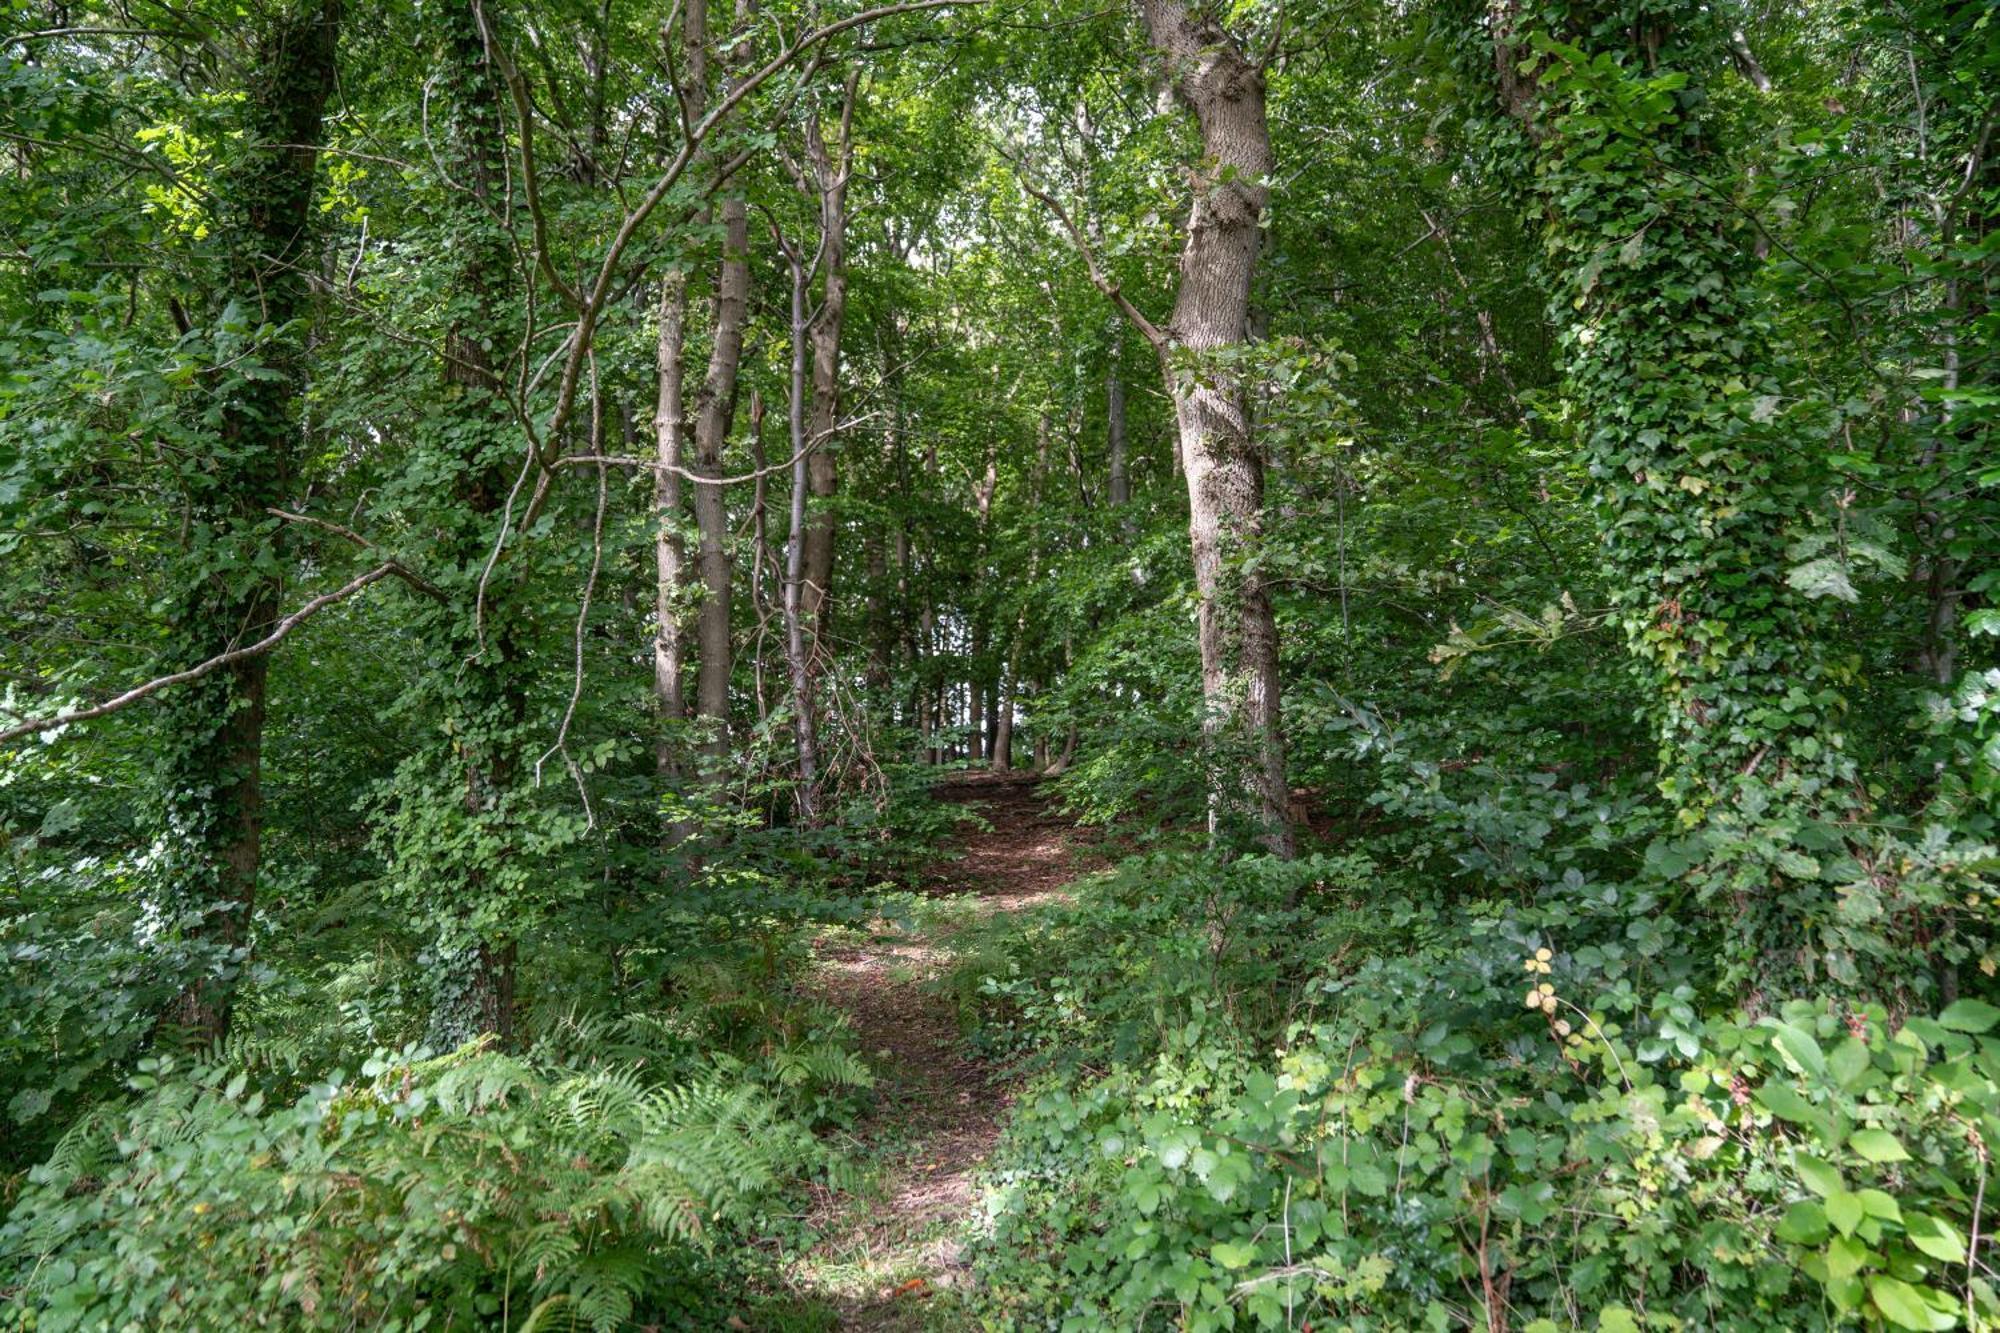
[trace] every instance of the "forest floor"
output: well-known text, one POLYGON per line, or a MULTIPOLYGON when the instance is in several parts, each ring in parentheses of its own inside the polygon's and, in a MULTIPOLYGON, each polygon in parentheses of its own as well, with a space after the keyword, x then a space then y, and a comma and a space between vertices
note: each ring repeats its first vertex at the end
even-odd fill
POLYGON ((1086 836, 1038 794, 1032 776, 978 773, 954 778, 935 789, 939 799, 963 805, 979 820, 967 820, 923 881, 920 907, 907 922, 829 936, 819 944, 814 985, 825 1000, 847 1014, 879 1080, 873 1105, 854 1129, 853 1155, 865 1172, 858 1187, 819 1198, 808 1223, 818 1240, 792 1267, 791 1289, 833 1317, 838 1330, 937 1330, 969 1327, 958 1296, 968 1275, 960 1253, 977 1205, 976 1176, 997 1141, 1014 1089, 1004 1069, 970 1054, 963 1040, 956 998, 938 983, 954 959, 953 937, 973 920, 1058 899, 1093 859, 1086 836))

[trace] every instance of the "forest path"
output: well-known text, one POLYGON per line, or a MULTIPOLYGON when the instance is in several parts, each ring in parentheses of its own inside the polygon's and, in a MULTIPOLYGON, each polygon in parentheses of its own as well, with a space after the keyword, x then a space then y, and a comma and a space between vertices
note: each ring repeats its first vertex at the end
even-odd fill
POLYGON ((999 1070, 965 1051, 953 997, 933 985, 953 961, 952 937, 968 918, 1021 909, 1062 896, 1090 853, 1081 833, 1038 793, 1033 776, 968 773, 938 784, 938 799, 967 806, 986 826, 962 825, 948 849, 961 857, 939 861, 926 872, 922 887, 938 910, 920 913, 915 926, 829 940, 820 946, 814 987, 830 1003, 846 1013, 879 1077, 874 1104, 856 1127, 856 1155, 869 1175, 861 1189, 824 1198, 811 1218, 819 1239, 793 1270, 794 1289, 836 1312, 840 1330, 935 1330, 970 1326, 952 1317, 959 1303, 949 1294, 965 1280, 960 1238, 975 1202, 974 1178, 995 1145, 1013 1090, 999 1070))

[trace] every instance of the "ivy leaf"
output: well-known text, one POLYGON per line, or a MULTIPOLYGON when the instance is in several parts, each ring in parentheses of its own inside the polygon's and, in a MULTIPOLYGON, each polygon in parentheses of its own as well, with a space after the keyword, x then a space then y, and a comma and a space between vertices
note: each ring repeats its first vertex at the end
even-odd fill
POLYGON ((1787 574, 1787 584, 1811 599, 1830 597, 1849 603, 1858 602, 1859 598, 1848 574, 1845 563, 1838 556, 1823 556, 1794 567, 1787 574))
POLYGON ((1612 1305, 1604 1308, 1600 1313, 1598 1327, 1599 1333, 1640 1333, 1640 1327, 1630 1310, 1622 1305, 1612 1305))

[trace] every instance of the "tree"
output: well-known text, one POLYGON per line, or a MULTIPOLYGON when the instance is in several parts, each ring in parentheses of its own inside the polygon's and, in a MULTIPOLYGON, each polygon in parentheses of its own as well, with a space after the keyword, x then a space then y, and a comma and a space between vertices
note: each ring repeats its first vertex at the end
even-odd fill
MULTIPOLYGON (((183 667, 267 636, 278 621, 285 574, 280 522, 270 512, 288 503, 301 452, 300 401, 306 379, 304 324, 313 308, 307 274, 315 264, 313 196, 326 102, 333 87, 341 7, 337 0, 301 0, 269 9, 253 38, 240 97, 240 144, 216 183, 215 243, 218 261, 204 317, 222 357, 211 370, 203 433, 210 435, 213 465, 187 473, 185 570, 167 666, 183 667)), ((168 738, 158 779, 161 808, 154 862, 164 913, 214 951, 207 972, 184 988, 167 1018, 211 1040, 227 1033, 234 980, 248 944, 258 878, 263 814, 261 784, 268 662, 261 652, 241 659, 168 697, 168 738)))
POLYGON ((1187 174, 1193 188, 1171 317, 1162 326, 1144 316, 1100 266, 1078 226, 1062 215, 1096 282, 1155 349, 1175 410, 1178 445, 1189 496, 1189 536, 1197 589, 1205 732, 1216 752, 1210 809, 1211 834, 1244 829, 1280 857, 1295 854, 1285 767, 1277 625, 1256 556, 1263 538, 1264 459, 1254 435, 1246 379, 1250 305, 1273 158, 1265 107, 1264 71, 1216 18, 1165 0, 1143 0, 1141 14, 1153 51, 1162 59, 1173 96, 1197 123, 1201 152, 1187 174))

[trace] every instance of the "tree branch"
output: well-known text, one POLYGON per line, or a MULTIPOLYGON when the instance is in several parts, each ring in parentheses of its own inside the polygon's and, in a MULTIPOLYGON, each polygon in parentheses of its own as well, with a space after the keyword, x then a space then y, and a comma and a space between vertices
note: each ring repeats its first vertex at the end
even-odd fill
MULTIPOLYGON (((268 508, 266 512, 276 517, 322 529, 344 538, 366 549, 381 550, 379 544, 344 526, 314 516, 299 514, 276 508, 268 508)), ((449 600, 447 594, 440 588, 397 560, 393 559, 387 562, 391 567, 391 572, 414 588, 441 602, 449 600)))
POLYGON ((1119 284, 1107 274, 1080 228, 1056 198, 1038 188, 1030 181, 1020 163, 1009 159, 1024 191, 1047 207, 1063 226, 1084 263, 1091 281, 1147 340, 1159 354, 1164 355, 1172 342, 1167 333, 1154 323, 1125 296, 1119 284))
POLYGON ((271 651, 304 622, 320 610, 351 597, 373 583, 399 572, 399 567, 392 560, 367 571, 336 590, 314 598, 280 621, 270 634, 255 643, 224 652, 186 670, 154 679, 93 707, 24 722, 0 731, 0 744, 81 721, 99 718, 119 711, 169 687, 198 680, 230 664, 271 651))

